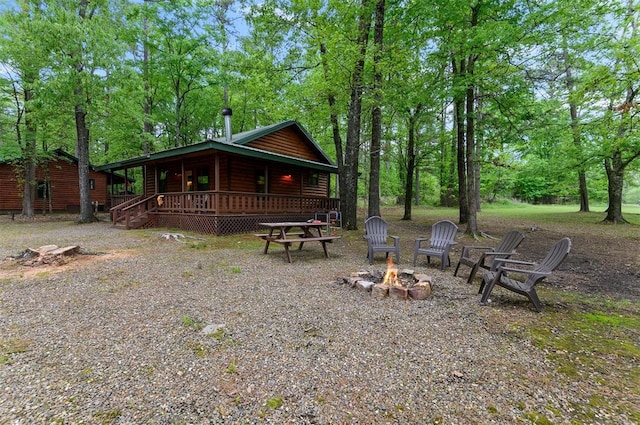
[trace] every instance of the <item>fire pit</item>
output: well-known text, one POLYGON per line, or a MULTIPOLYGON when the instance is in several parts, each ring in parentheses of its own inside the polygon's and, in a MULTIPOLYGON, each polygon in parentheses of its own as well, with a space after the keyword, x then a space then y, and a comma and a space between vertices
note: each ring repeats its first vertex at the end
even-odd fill
POLYGON ((400 270, 394 265, 392 257, 388 258, 386 271, 361 271, 352 273, 349 277, 339 279, 339 283, 347 284, 358 289, 369 292, 374 296, 381 297, 387 297, 402 300, 423 300, 431 296, 432 279, 429 275, 421 274, 417 274, 412 270, 406 269, 400 270))

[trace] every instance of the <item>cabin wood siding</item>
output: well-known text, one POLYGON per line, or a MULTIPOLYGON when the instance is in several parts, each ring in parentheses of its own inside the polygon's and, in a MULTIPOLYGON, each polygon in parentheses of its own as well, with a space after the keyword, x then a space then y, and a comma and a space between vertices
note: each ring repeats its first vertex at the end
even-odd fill
POLYGON ((228 156, 229 160, 224 162, 228 164, 228 168, 225 175, 229 180, 229 191, 257 193, 257 176, 259 172, 265 170, 265 162, 253 160, 250 158, 234 156, 228 156))
MULTIPOLYGON (((77 212, 80 208, 80 197, 78 168, 76 163, 64 160, 49 160, 48 165, 48 170, 47 174, 39 165, 36 170, 36 177, 38 181, 45 180, 44 176, 48 175, 51 191, 51 199, 40 199, 36 198, 33 206, 35 211, 49 210, 49 202, 53 211, 60 212, 64 211, 77 212)), ((18 180, 11 165, 7 164, 0 164, 0 210, 22 211, 22 202, 23 188, 19 187, 18 180)), ((94 183, 94 189, 90 190, 91 202, 97 202, 101 205, 105 205, 107 201, 107 175, 103 173, 90 170, 89 177, 94 183)))
POLYGON ((143 196, 150 196, 157 193, 157 181, 159 177, 157 174, 158 172, 156 166, 144 166, 144 191, 143 196))
POLYGON ((0 210, 11 210, 22 211, 22 202, 21 189, 18 184, 18 182, 13 172, 12 166, 8 164, 0 164, 0 210))
POLYGON ((278 164, 269 164, 265 162, 253 160, 249 158, 221 155, 226 159, 220 161, 221 190, 254 193, 258 191, 257 180, 258 175, 268 169, 266 193, 291 195, 328 196, 328 173, 319 172, 318 186, 309 186, 309 180, 310 170, 278 164), (284 177, 290 175, 291 179, 284 177))
POLYGON ((246 144, 248 146, 285 155, 315 161, 322 162, 325 160, 318 151, 311 144, 305 143, 303 141, 296 131, 290 128, 286 128, 259 138, 246 144))

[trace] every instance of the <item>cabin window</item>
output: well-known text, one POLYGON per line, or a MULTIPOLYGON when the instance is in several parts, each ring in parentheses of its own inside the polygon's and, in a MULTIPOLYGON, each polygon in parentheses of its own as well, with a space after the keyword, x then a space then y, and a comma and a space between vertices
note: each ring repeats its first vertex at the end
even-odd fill
POLYGON ((209 181, 208 168, 199 168, 197 174, 197 190, 200 191, 205 191, 209 190, 209 181))
POLYGON ((311 172, 308 174, 307 185, 310 186, 316 187, 319 186, 319 173, 317 172, 311 172))
POLYGON ((266 179, 264 170, 259 170, 257 171, 256 172, 256 192, 259 193, 266 193, 266 179))
POLYGON ((89 189, 91 190, 95 190, 95 179, 89 179, 89 189))
POLYGON ((37 185, 37 198, 40 199, 48 199, 51 197, 51 193, 50 189, 51 189, 49 182, 45 182, 44 180, 38 180, 37 185))

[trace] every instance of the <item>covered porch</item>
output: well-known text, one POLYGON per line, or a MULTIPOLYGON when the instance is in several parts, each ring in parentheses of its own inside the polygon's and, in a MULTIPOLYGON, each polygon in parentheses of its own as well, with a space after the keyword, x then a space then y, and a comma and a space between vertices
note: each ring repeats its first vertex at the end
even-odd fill
POLYGON ((261 227, 257 223, 273 221, 306 221, 319 212, 340 211, 340 201, 336 198, 258 193, 253 193, 210 190, 212 191, 158 193, 148 197, 140 196, 129 198, 121 202, 118 196, 111 201, 116 205, 110 209, 114 226, 126 229, 158 227, 175 227, 183 230, 220 235, 255 231, 261 227))
POLYGON ((107 173, 122 172, 133 185, 118 188, 116 180, 112 182, 110 200, 112 219, 115 226, 128 229, 134 228, 165 227, 218 235, 253 231, 259 228, 258 223, 278 221, 305 221, 320 213, 340 211, 339 199, 331 197, 332 179, 336 184, 337 193, 337 167, 299 124, 292 120, 238 134, 228 139, 211 139, 201 143, 179 147, 105 165, 100 168, 107 173))

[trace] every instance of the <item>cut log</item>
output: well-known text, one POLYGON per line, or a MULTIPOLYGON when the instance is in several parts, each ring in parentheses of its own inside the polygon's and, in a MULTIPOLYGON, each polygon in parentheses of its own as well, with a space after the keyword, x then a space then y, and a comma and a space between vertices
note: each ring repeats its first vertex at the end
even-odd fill
POLYGON ((69 246, 61 248, 55 245, 47 245, 36 248, 37 249, 27 248, 24 257, 28 260, 23 263, 27 266, 35 266, 43 264, 63 264, 68 261, 66 258, 79 252, 80 248, 79 246, 69 246))

